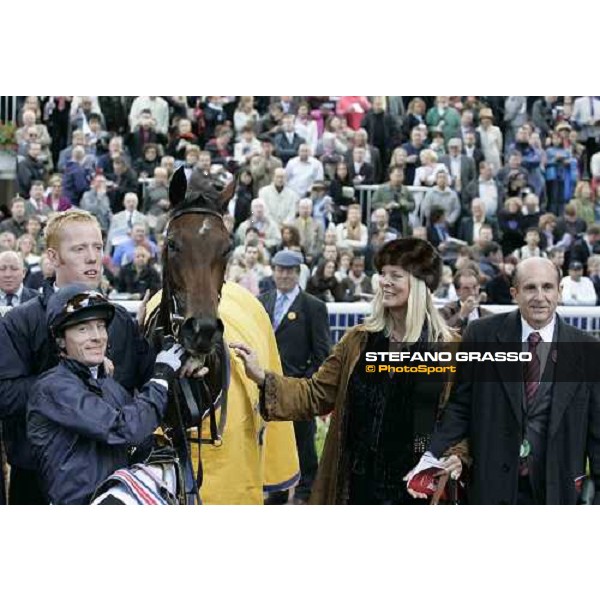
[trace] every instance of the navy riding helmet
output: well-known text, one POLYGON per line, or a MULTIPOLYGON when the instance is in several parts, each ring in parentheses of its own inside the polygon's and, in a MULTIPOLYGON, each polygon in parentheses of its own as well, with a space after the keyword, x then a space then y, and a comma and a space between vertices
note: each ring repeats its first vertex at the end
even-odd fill
POLYGON ((100 319, 104 320, 108 326, 114 317, 115 307, 100 292, 93 290, 82 284, 73 284, 60 289, 48 300, 47 313, 47 321, 54 337, 60 336, 65 329, 76 324, 91 320, 100 319))

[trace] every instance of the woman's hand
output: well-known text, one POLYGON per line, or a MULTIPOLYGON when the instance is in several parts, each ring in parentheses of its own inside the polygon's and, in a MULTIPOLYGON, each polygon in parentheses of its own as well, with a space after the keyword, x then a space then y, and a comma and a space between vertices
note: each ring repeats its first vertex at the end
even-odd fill
POLYGON ((257 353, 252 349, 246 345, 241 343, 230 343, 229 347, 233 349, 238 357, 241 358, 244 363, 246 374, 249 378, 260 386, 262 386, 265 380, 265 371, 260 366, 257 353))
POLYGON ((442 466, 446 472, 448 472, 452 480, 458 480, 462 473, 462 463, 459 457, 455 455, 441 459, 442 466))

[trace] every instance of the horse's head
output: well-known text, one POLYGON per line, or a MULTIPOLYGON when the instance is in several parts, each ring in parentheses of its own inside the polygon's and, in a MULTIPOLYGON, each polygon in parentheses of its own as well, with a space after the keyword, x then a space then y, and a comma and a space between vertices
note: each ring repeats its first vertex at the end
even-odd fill
POLYGON ((173 331, 189 354, 200 358, 210 353, 222 339, 223 326, 218 317, 218 306, 228 258, 233 248, 230 235, 223 222, 222 214, 233 194, 233 182, 220 191, 214 181, 205 178, 188 189, 184 168, 180 168, 175 173, 170 184, 169 195, 172 210, 166 232, 163 256, 163 309, 168 311, 173 331))

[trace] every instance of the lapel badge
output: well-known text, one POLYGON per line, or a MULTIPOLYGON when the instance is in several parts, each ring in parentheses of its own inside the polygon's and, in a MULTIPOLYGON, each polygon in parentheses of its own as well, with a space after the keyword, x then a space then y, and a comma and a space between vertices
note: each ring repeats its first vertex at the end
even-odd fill
POLYGON ((288 318, 288 320, 293 321, 297 319, 297 314, 294 312, 289 312, 287 316, 288 318))

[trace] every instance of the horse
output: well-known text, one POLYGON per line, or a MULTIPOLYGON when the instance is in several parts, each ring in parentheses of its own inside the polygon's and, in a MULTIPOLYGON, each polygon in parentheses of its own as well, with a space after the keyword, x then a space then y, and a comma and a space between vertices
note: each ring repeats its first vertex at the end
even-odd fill
MULTIPOLYGON (((233 184, 226 185, 214 179, 192 177, 189 186, 182 167, 174 173, 169 189, 170 211, 162 257, 163 288, 148 302, 145 335, 158 348, 163 337, 172 335, 198 364, 208 366, 208 375, 202 380, 179 380, 172 390, 163 428, 172 439, 183 474, 183 494, 174 493, 192 504, 200 501, 199 491, 203 483, 202 464, 207 465, 209 503, 261 503, 263 490, 287 489, 297 482, 299 475, 293 428, 291 423, 263 423, 258 410, 258 388, 247 377, 241 361, 230 353, 225 340, 227 334, 231 341, 243 340, 257 348, 264 365, 273 371, 282 372, 276 344, 269 318, 258 300, 240 286, 225 281, 226 266, 233 249, 232 239, 224 223, 223 214, 233 194, 233 184), (199 450, 203 443, 202 461, 199 450)), ((137 468, 138 475, 145 470, 137 468)))

